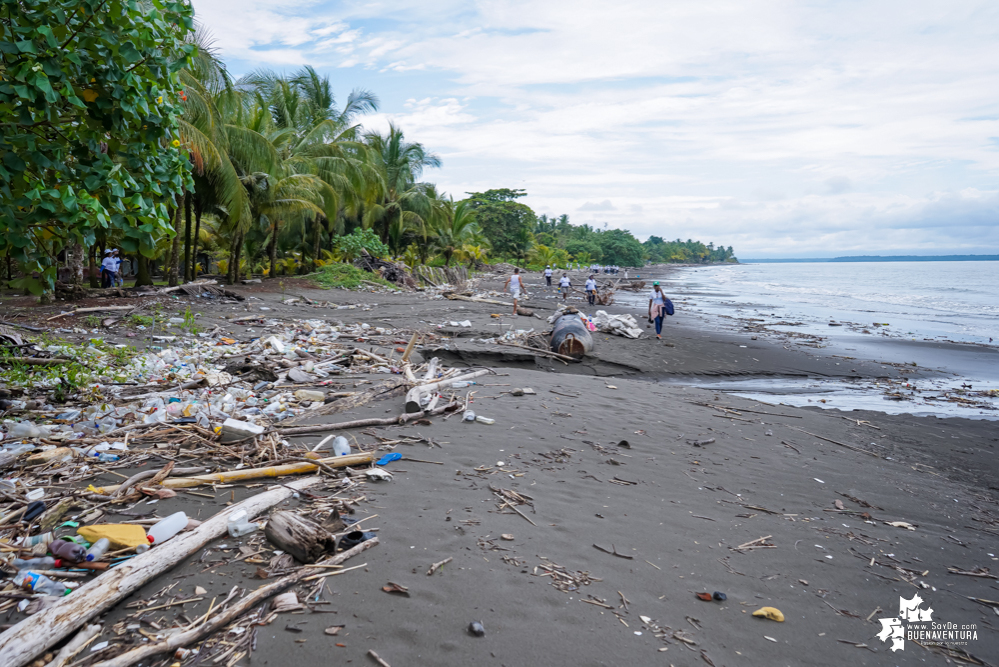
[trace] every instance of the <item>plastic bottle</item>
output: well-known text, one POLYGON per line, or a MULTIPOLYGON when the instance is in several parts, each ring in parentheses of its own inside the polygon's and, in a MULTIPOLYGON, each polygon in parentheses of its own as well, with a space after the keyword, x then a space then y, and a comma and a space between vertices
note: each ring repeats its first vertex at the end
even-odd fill
POLYGON ((3 450, 3 453, 12 454, 16 456, 28 452, 32 451, 35 447, 29 444, 21 444, 19 445, 13 445, 8 447, 3 450))
POLYGON ((56 557, 75 562, 79 562, 85 559, 86 554, 86 550, 83 546, 63 540, 54 540, 49 546, 49 551, 56 557))
POLYGON ((40 557, 42 558, 21 559, 15 558, 12 562, 13 565, 19 572, 28 569, 41 569, 39 570, 52 569, 55 565, 55 559, 51 557, 40 557))
POLYGON ((341 456, 350 454, 351 450, 348 440, 344 436, 339 436, 334 439, 333 446, 333 451, 335 456, 341 456))
POLYGON ((70 589, 63 585, 50 579, 45 576, 29 570, 22 570, 14 579, 15 584, 35 593, 60 597, 64 596, 70 593, 70 589))
POLYGON ((97 459, 102 462, 116 462, 121 458, 117 455, 103 452, 97 455, 97 459))
POLYGON ((39 544, 48 544, 53 541, 54 537, 52 532, 47 532, 38 535, 26 537, 22 546, 28 547, 32 547, 39 544))
POLYGON ((185 528, 188 522, 188 518, 184 512, 180 511, 163 519, 151 527, 147 534, 148 541, 153 545, 157 545, 169 539, 185 528))
POLYGON ((480 423, 487 424, 491 424, 495 423, 495 419, 485 417, 480 415, 476 416, 475 420, 480 423))
POLYGON ((259 528, 257 524, 249 521, 245 510, 239 510, 228 517, 228 531, 231 537, 238 538, 256 531, 259 528))
POLYGON ((108 538, 101 538, 95 542, 86 553, 85 558, 87 562, 98 560, 109 550, 110 542, 108 538))
POLYGON ((470 422, 475 421, 476 416, 473 410, 468 410, 463 413, 463 421, 470 422))
POLYGON ((41 432, 36 426, 35 424, 29 421, 11 423, 8 427, 8 436, 12 438, 34 438, 39 436, 41 432))

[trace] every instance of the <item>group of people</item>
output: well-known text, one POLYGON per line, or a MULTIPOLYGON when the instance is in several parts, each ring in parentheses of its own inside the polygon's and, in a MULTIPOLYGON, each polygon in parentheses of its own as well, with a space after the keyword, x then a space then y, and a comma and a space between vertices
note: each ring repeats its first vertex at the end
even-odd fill
MULTIPOLYGON (((661 340, 662 329, 666 316, 672 314, 673 306, 663 291, 659 281, 653 281, 653 291, 649 294, 648 319, 650 323, 654 322, 657 339, 661 340)), ((519 268, 515 268, 513 274, 509 277, 504 286, 504 290, 508 290, 513 298, 513 314, 518 315, 518 302, 521 293, 525 291, 524 281, 519 268)), ((598 288, 595 275, 600 271, 592 271, 584 285, 588 305, 595 305, 598 288)), ((563 296, 563 301, 567 301, 568 295, 572 287, 572 283, 567 271, 563 273, 559 281, 559 290, 563 296)), ((548 264, 543 272, 547 287, 551 287, 554 273, 552 266, 548 264)), ((616 272, 617 267, 603 267, 612 269, 616 272)))
POLYGON ((613 274, 615 275, 619 273, 621 267, 614 265, 609 265, 603 266, 598 264, 594 264, 589 267, 591 272, 597 274, 601 273, 608 274, 613 274))
POLYGON ((101 266, 101 284, 102 288, 106 288, 120 286, 124 284, 121 269, 122 260, 118 249, 107 249, 105 251, 101 266))

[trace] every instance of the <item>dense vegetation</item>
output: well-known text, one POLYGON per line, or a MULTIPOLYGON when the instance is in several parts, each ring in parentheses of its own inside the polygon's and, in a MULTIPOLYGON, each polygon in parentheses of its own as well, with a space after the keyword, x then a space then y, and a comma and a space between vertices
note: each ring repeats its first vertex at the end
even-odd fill
MULTIPOLYGON (((440 158, 393 125, 384 133, 364 129, 361 116, 378 109, 378 97, 359 89, 338 100, 329 79, 308 66, 289 75, 260 70, 234 81, 202 32, 194 30, 192 10, 186 3, 163 0, 0 0, 0 254, 13 284, 47 297, 55 286, 59 264, 68 264, 70 283, 83 283, 83 264, 89 261, 91 286, 97 286, 97 264, 105 247, 116 247, 138 260, 138 285, 151 283, 150 266, 160 266, 169 284, 196 278, 206 258, 232 281, 251 272, 271 277, 309 272, 353 259, 363 252, 418 263, 450 264, 505 260, 533 266, 600 263, 633 266, 646 262, 699 262, 732 260, 732 250, 693 242, 664 242, 656 236, 641 244, 629 231, 570 224, 568 216, 539 216, 521 201, 524 190, 493 189, 456 200, 423 179, 424 171, 441 166, 440 158)), ((347 278, 336 272, 325 271, 331 281, 347 278)))

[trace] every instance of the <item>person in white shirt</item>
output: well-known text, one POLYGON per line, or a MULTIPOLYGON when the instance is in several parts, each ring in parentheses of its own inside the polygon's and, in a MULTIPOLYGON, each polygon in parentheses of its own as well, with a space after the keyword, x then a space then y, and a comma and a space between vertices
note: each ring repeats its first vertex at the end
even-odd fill
POLYGON ((522 278, 519 273, 520 269, 515 267, 513 274, 508 279, 505 284, 504 289, 509 291, 513 298, 513 314, 515 317, 518 313, 518 301, 521 291, 523 291, 523 285, 522 278))
POLYGON ((112 255, 112 250, 110 249, 105 250, 104 258, 101 265, 101 284, 103 288, 111 287, 113 284, 113 275, 117 267, 115 260, 112 255))
POLYGON ((569 278, 567 273, 563 273, 563 276, 560 280, 560 289, 562 293, 563 299, 566 302, 569 291, 571 287, 571 282, 569 278))
POLYGON ((544 274, 548 288, 552 286, 552 277, 553 273, 552 269, 549 264, 544 271, 544 274))
POLYGON ((648 316, 650 322, 654 320, 656 332, 656 337, 661 340, 661 335, 663 323, 667 314, 666 309, 666 303, 667 299, 661 288, 659 281, 653 281, 653 290, 650 295, 648 316))
POLYGON ((112 286, 123 286, 124 282, 121 273, 121 265, 122 261, 118 249, 113 249, 112 254, 112 258, 114 261, 114 270, 112 276, 112 286))
POLYGON ((585 288, 589 305, 595 305, 595 301, 597 285, 594 275, 591 274, 585 284, 585 288))

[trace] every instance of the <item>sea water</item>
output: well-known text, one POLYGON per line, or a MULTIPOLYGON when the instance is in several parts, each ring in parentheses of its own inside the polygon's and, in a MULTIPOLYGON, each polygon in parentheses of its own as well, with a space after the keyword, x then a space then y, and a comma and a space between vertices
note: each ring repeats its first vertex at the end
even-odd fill
POLYGON ((999 400, 985 398, 993 409, 974 409, 958 401, 938 398, 971 388, 975 391, 999 388, 999 261, 933 262, 860 262, 768 263, 681 268, 662 281, 665 292, 678 303, 678 310, 700 313, 723 329, 742 333, 742 320, 750 319, 775 331, 790 331, 816 336, 827 353, 911 365, 933 376, 919 381, 911 400, 886 402, 883 387, 855 381, 834 381, 773 378, 709 383, 713 388, 771 402, 851 409, 872 409, 886 412, 996 419, 999 415, 999 400))

